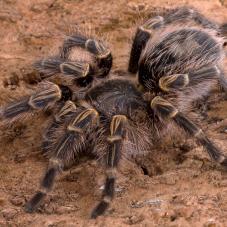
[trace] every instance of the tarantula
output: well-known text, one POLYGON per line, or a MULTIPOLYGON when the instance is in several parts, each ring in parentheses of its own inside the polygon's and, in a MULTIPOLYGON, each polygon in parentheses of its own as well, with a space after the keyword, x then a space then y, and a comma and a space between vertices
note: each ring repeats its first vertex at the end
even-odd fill
POLYGON ((208 20, 193 8, 181 8, 174 10, 163 17, 159 16, 149 19, 137 29, 132 45, 128 69, 130 73, 138 73, 138 85, 134 77, 116 77, 113 73, 109 73, 112 65, 112 56, 110 51, 102 41, 80 34, 72 35, 65 40, 58 56, 52 57, 38 61, 34 65, 46 82, 41 84, 41 88, 28 97, 24 97, 19 101, 1 108, 1 119, 6 120, 14 120, 34 111, 44 111, 48 109, 53 109, 54 117, 45 134, 42 148, 44 153, 49 159, 49 165, 41 182, 41 187, 25 206, 27 211, 31 212, 38 208, 43 199, 52 188, 56 175, 73 164, 79 153, 90 152, 102 160, 106 170, 106 179, 101 201, 92 212, 91 217, 95 218, 105 212, 114 196, 114 190, 118 165, 122 157, 126 157, 138 155, 146 151, 150 151, 162 140, 162 136, 167 129, 173 134, 175 133, 173 125, 180 128, 204 147, 212 159, 226 167, 227 159, 217 147, 210 141, 202 130, 187 117, 192 106, 192 102, 208 95, 214 85, 223 80, 224 39, 221 34, 224 30, 224 26, 219 26, 208 20), (59 74, 61 79, 66 81, 70 80, 71 84, 66 86, 62 81, 57 83, 49 82, 55 74, 59 74))

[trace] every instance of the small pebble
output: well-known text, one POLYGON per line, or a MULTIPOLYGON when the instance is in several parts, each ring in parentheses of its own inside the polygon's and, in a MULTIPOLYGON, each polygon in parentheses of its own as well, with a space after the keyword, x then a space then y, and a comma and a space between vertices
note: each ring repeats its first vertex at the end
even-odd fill
POLYGON ((5 199, 1 197, 0 198, 0 206, 3 206, 5 203, 5 199))
POLYGON ((137 224, 143 221, 144 219, 145 218, 141 215, 137 216, 138 215, 135 215, 127 217, 125 221, 124 222, 125 224, 132 225, 137 224))
POLYGON ((70 213, 76 210, 78 208, 74 206, 61 206, 56 208, 56 213, 59 214, 65 214, 70 213))
POLYGON ((9 201, 14 205, 17 206, 22 206, 24 203, 24 198, 19 196, 17 196, 13 198, 9 201))
POLYGON ((211 220, 207 221, 207 222, 203 224, 203 227, 220 227, 221 226, 217 221, 213 220, 211 220))
POLYGON ((10 208, 8 208, 3 210, 2 209, 1 213, 5 219, 9 220, 14 218, 18 212, 17 210, 10 208))

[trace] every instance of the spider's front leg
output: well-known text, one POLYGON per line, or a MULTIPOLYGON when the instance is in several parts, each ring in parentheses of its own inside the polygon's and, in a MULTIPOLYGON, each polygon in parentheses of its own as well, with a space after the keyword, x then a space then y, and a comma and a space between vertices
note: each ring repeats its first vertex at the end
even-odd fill
POLYGON ((0 108, 0 119, 5 120, 14 120, 20 118, 21 116, 25 116, 34 111, 41 111, 46 109, 49 107, 53 107, 57 101, 59 101, 62 97, 62 92, 61 88, 57 85, 53 83, 49 82, 43 82, 41 88, 36 92, 30 96, 25 97, 21 99, 22 100, 10 104, 0 108))
POLYGON ((107 76, 112 66, 112 55, 110 50, 106 47, 102 41, 94 39, 95 38, 89 38, 85 36, 80 34, 76 34, 67 38, 64 42, 61 53, 61 57, 65 59, 69 58, 71 50, 76 47, 79 47, 86 50, 92 54, 94 55, 95 59, 97 62, 96 68, 96 73, 100 76, 107 76))
POLYGON ((102 196, 102 201, 96 206, 92 212, 91 217, 91 218, 95 218, 101 215, 105 212, 114 196, 115 184, 116 174, 118 165, 121 158, 122 146, 123 141, 125 136, 125 131, 126 131, 125 127, 127 123, 127 117, 124 115, 116 115, 112 117, 112 120, 110 126, 110 134, 107 139, 109 143, 108 149, 106 157, 106 179, 104 189, 102 196))
MULTIPOLYGON (((61 172, 61 170, 72 165, 79 152, 83 152, 87 146, 86 142, 86 137, 91 133, 92 133, 99 123, 99 114, 95 109, 91 108, 80 109, 76 111, 71 102, 65 105, 61 110, 57 116, 56 122, 60 124, 60 126, 54 128, 55 130, 49 133, 47 131, 47 137, 49 146, 45 148, 47 149, 46 154, 50 157, 49 166, 41 182, 41 187, 33 197, 29 200, 25 206, 26 212, 32 212, 36 210, 39 206, 47 194, 52 189, 56 175, 61 172)), ((53 128, 49 129, 52 130, 53 128)))
POLYGON ((77 79, 78 78, 83 78, 93 74, 94 70, 92 66, 88 63, 80 61, 73 61, 57 57, 52 57, 38 61, 34 64, 34 66, 39 72, 44 74, 40 76, 43 78, 48 78, 58 73, 62 74, 67 80, 67 77, 72 76, 77 79))
POLYGON ((60 56, 52 57, 38 61, 33 65, 41 74, 41 78, 48 78, 52 76, 57 74, 61 74, 64 79, 71 81, 72 79, 87 80, 91 79, 94 76, 104 77, 107 76, 112 66, 112 55, 110 51, 101 41, 89 38, 85 36, 77 34, 77 35, 70 36, 64 41, 63 46, 61 50, 60 56), (86 59, 80 59, 77 52, 79 47, 89 52, 92 57, 92 61, 88 56, 86 59))
POLYGON ((176 125, 180 127, 190 136, 194 137, 206 150, 212 159, 217 162, 226 167, 227 167, 227 159, 222 153, 209 139, 202 130, 202 129, 197 126, 191 120, 184 116, 184 114, 178 111, 171 103, 159 96, 157 96, 150 102, 150 107, 153 109, 154 113, 161 117, 162 119, 166 119, 173 120, 176 124, 176 125))

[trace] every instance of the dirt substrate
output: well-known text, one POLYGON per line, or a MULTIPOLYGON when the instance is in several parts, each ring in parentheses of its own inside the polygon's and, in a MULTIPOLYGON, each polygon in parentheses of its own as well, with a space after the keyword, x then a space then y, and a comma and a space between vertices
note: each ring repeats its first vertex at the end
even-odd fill
MULTIPOLYGON (((99 200, 104 178, 102 168, 93 160, 85 160, 59 177, 52 192, 46 199, 44 204, 38 212, 30 214, 24 212, 23 205, 31 196, 38 187, 40 179, 48 161, 40 155, 40 149, 42 133, 49 118, 44 114, 34 114, 31 118, 17 123, 11 127, 0 131, 0 226, 102 226, 178 226, 199 226, 208 227, 227 226, 227 172, 217 165, 211 162, 207 154, 201 147, 189 139, 175 142, 152 152, 148 155, 137 160, 137 164, 126 161, 122 164, 118 178, 116 197, 106 215, 95 220, 90 220, 89 215, 93 207, 99 200)), ((121 75, 126 71, 131 38, 137 24, 142 18, 163 13, 174 7, 189 4, 197 8, 210 18, 219 23, 227 21, 227 1, 209 0, 198 1, 180 0, 127 1, 123 0, 114 1, 94 0, 0 0, 0 106, 12 99, 30 93, 36 88, 39 76, 32 68, 32 62, 42 57, 56 53, 64 35, 74 31, 78 26, 85 27, 94 31, 107 39, 113 51, 114 61, 113 71, 121 75)), ((202 127, 223 151, 227 154, 227 122, 222 120, 227 118, 227 104, 223 93, 215 92, 209 100, 209 112, 203 116, 202 127)))

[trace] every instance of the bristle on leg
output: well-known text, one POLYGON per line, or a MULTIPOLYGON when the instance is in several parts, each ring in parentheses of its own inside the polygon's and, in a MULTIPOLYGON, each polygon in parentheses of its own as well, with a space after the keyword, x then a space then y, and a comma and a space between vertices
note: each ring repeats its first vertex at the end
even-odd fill
POLYGON ((52 190, 55 178, 56 178, 57 173, 61 170, 63 166, 61 161, 57 159, 54 159, 50 160, 49 168, 47 170, 42 180, 41 184, 41 188, 25 205, 25 211, 31 213, 35 211, 40 205, 42 203, 48 192, 52 190))
POLYGON ((7 106, 0 109, 0 117, 4 120, 15 120, 23 116, 27 115, 33 111, 39 111, 44 110, 49 107, 55 105, 55 103, 61 99, 61 89, 55 84, 50 82, 46 82, 44 83, 43 84, 43 88, 33 94, 29 97, 25 97, 20 101, 10 104, 7 106))
POLYGON ((162 118, 166 119, 165 118, 171 119, 189 135, 195 138, 206 150, 211 158, 215 161, 226 167, 227 162, 227 158, 222 153, 207 137, 201 129, 195 125, 192 121, 187 118, 174 107, 171 103, 164 99, 158 96, 156 96, 151 102, 151 107, 158 116, 159 114, 162 118))
POLYGON ((125 127, 127 123, 127 119, 126 116, 122 115, 115 115, 112 119, 110 127, 110 136, 108 137, 109 147, 106 158, 106 179, 104 189, 102 195, 102 200, 98 204, 93 210, 91 214, 91 218, 96 218, 101 215, 104 214, 108 207, 114 196, 115 184, 116 179, 117 167, 121 158, 122 143, 124 139, 125 133, 125 127))

